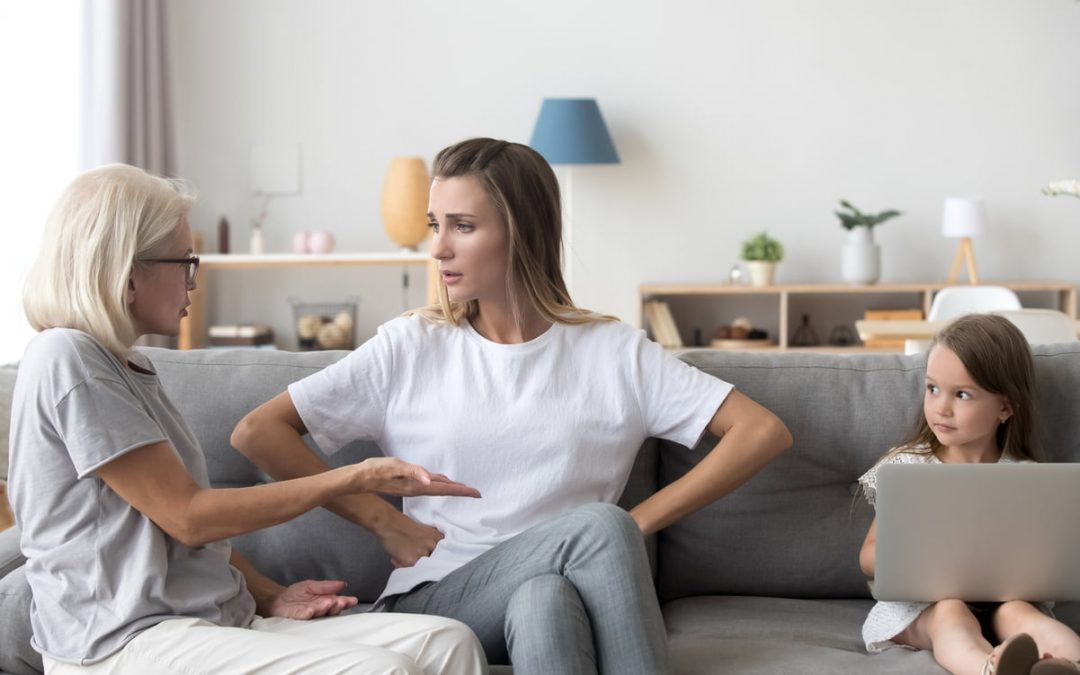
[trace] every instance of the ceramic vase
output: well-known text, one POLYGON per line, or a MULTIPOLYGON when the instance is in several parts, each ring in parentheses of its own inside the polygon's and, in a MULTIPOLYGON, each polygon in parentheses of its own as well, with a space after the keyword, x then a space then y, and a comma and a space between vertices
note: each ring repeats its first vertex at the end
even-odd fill
POLYGON ((847 232, 847 240, 842 249, 842 277, 845 282, 855 286, 871 285, 877 282, 880 277, 880 246, 873 242, 873 232, 871 228, 863 226, 857 226, 847 232))
POLYGON ((759 287, 763 287, 772 285, 774 280, 776 267, 777 263, 773 262, 753 261, 748 261, 747 265, 749 272, 752 286, 759 287))
POLYGON ((392 159, 386 173, 382 190, 381 209, 385 230, 389 238, 404 249, 415 251, 417 246, 429 236, 427 213, 428 196, 430 181, 424 161, 418 157, 397 157, 392 159))

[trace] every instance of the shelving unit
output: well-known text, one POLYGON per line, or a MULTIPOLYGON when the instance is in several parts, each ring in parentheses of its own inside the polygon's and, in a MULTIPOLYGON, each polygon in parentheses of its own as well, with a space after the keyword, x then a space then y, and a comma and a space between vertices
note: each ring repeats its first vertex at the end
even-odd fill
MULTIPOLYGON (((647 329, 643 308, 647 300, 662 300, 668 303, 685 345, 694 346, 694 329, 700 330, 706 347, 717 326, 730 324, 737 317, 748 316, 755 326, 766 329, 775 342, 774 346, 756 348, 777 350, 806 349, 817 351, 872 351, 863 346, 837 347, 828 344, 830 330, 836 326, 847 326, 854 335, 854 322, 861 318, 866 309, 921 308, 925 316, 935 293, 946 286, 945 282, 907 283, 852 286, 837 284, 791 284, 762 287, 736 286, 725 284, 644 284, 639 287, 639 326, 647 329), (789 346, 790 338, 802 314, 813 315, 828 317, 815 329, 822 345, 808 348, 789 346)), ((1000 285, 1016 291, 1025 307, 1043 307, 1057 309, 1076 319, 1076 287, 1069 283, 1032 281, 1010 282, 986 281, 986 285, 1000 285)))
POLYGON ((204 296, 213 278, 212 269, 268 269, 376 266, 424 266, 427 271, 427 301, 433 304, 437 298, 437 263, 428 253, 420 252, 389 253, 291 254, 200 254, 200 267, 197 290, 191 293, 191 305, 188 309, 188 317, 181 322, 178 344, 179 349, 194 349, 204 346, 206 335, 204 296))

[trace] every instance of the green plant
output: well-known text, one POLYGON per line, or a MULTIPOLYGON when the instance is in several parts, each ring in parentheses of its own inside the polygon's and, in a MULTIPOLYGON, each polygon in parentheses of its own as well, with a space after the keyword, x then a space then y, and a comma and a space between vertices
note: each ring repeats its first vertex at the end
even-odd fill
POLYGON ((783 259, 784 251, 782 244, 778 241, 770 237, 764 231, 743 242, 742 247, 742 257, 744 261, 778 262, 783 259))
POLYGON ((849 212, 835 211, 843 227, 848 231, 860 226, 870 228, 883 223, 888 220, 895 217, 900 216, 902 212, 895 210, 887 210, 877 214, 866 214, 860 211, 849 202, 845 200, 841 200, 840 205, 849 212))

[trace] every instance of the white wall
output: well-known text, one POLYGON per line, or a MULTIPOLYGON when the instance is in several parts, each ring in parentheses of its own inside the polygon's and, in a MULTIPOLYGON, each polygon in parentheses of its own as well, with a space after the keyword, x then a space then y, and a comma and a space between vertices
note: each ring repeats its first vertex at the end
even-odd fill
MULTIPOLYGON (((442 146, 470 136, 485 135, 527 142, 543 96, 597 97, 623 161, 619 166, 578 168, 574 173, 575 293, 578 304, 637 320, 637 285, 646 281, 720 281, 737 259, 740 240, 766 227, 789 251, 779 273, 780 282, 838 282, 843 231, 831 211, 841 196, 868 210, 902 208, 906 215, 876 230, 884 249, 884 281, 944 279, 956 245, 938 234, 942 199, 948 195, 983 194, 992 228, 974 243, 982 277, 989 280, 1032 278, 1080 282, 1080 200, 1043 197, 1038 189, 1050 180, 1080 176, 1080 3, 1070 0, 758 0, 648 2, 559 0, 525 3, 486 0, 389 2, 330 0, 187 0, 172 4, 181 173, 196 182, 203 195, 192 224, 211 233, 221 213, 232 220, 234 246, 242 246, 255 203, 248 191, 248 148, 261 139, 295 140, 303 146, 303 194, 275 201, 266 230, 269 249, 285 250, 295 230, 326 228, 336 233, 340 250, 392 250, 379 218, 379 194, 385 165, 393 155, 419 154, 429 161, 442 146)), ((288 294, 319 300, 360 294, 362 337, 403 307, 397 271, 216 273, 211 321, 269 320, 289 334, 288 294)), ((409 304, 422 302, 421 283, 415 283, 409 304)))

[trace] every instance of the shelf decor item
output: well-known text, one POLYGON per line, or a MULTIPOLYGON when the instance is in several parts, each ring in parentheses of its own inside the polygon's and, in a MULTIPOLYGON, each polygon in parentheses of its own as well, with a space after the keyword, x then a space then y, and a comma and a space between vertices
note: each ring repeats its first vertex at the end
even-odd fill
POLYGON ((764 231, 742 243, 742 259, 747 262, 752 286, 759 287, 769 286, 773 284, 776 265, 783 259, 784 251, 782 244, 777 240, 770 237, 764 231))
POLYGON ((953 197, 945 199, 942 223, 942 236, 961 239, 959 248, 950 269, 947 280, 948 285, 955 285, 958 280, 961 264, 966 263, 970 285, 978 284, 978 277, 971 238, 980 234, 985 227, 986 218, 983 199, 979 197, 953 197))
POLYGON ((1063 180, 1051 182, 1042 189, 1042 193, 1049 196, 1058 196, 1065 195, 1080 198, 1080 180, 1071 179, 1073 180, 1063 180))
POLYGON ((343 302, 315 303, 306 303, 297 298, 290 298, 288 302, 292 305, 295 321, 298 347, 300 351, 321 350, 352 350, 355 345, 355 327, 358 298, 353 297, 343 302))
POLYGON ((571 263, 576 253, 573 238, 573 166, 578 165, 619 164, 620 160, 595 98, 548 98, 543 100, 529 145, 538 152, 552 165, 566 165, 563 189, 563 266, 566 285, 569 291, 573 291, 573 267, 571 263))
POLYGON ((872 228, 902 214, 896 210, 887 210, 877 214, 867 214, 862 212, 846 200, 840 200, 842 210, 834 211, 847 233, 847 240, 842 249, 841 274, 844 281, 853 285, 872 285, 880 279, 881 264, 880 246, 874 242, 872 228))
POLYGON ((416 251, 419 244, 427 238, 430 232, 427 215, 430 179, 424 160, 418 157, 396 157, 391 159, 383 182, 381 201, 381 210, 385 231, 392 241, 406 251, 416 251))

